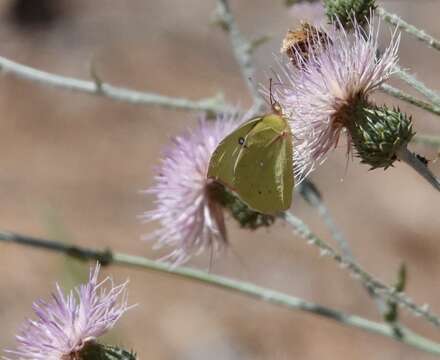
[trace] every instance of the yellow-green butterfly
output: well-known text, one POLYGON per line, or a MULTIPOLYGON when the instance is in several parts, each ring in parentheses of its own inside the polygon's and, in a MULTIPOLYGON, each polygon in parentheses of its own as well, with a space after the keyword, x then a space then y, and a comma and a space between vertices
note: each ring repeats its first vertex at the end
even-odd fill
POLYGON ((237 195, 245 203, 252 209, 258 212, 266 214, 273 214, 288 209, 291 205, 294 182, 292 156, 293 147, 291 131, 278 103, 272 102, 273 113, 254 118, 240 126, 223 140, 217 147, 211 158, 208 171, 208 177, 222 184, 237 195))

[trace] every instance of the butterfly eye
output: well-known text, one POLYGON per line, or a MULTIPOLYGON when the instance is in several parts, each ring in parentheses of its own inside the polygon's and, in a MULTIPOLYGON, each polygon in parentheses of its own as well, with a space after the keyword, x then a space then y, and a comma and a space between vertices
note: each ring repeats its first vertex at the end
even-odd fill
POLYGON ((238 141, 239 144, 242 145, 245 143, 245 139, 242 137, 240 137, 238 141))

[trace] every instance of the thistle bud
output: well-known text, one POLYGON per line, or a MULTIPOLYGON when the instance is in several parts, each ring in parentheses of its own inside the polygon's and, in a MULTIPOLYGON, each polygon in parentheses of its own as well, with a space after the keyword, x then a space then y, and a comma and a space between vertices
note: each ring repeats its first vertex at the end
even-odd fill
POLYGON ((336 22, 343 26, 346 30, 353 27, 353 21, 355 21, 362 26, 366 24, 370 15, 376 8, 375 0, 324 0, 325 12, 330 23, 336 22))
POLYGON ((415 134, 413 131, 411 117, 402 112, 398 109, 390 109, 384 106, 373 106, 361 108, 357 112, 357 121, 348 123, 350 124, 348 129, 355 149, 362 162, 371 166, 372 169, 378 168, 382 168, 386 169, 393 165, 394 161, 398 159, 397 154, 401 148, 405 147, 415 134))

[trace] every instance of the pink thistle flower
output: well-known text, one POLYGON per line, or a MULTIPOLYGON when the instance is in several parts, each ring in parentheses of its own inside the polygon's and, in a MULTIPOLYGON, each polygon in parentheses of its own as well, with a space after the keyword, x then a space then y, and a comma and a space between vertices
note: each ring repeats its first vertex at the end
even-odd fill
POLYGON ((223 209, 220 203, 215 199, 216 184, 206 178, 211 156, 222 139, 236 128, 239 123, 234 115, 223 115, 214 120, 201 119, 195 129, 189 129, 184 133, 174 139, 162 158, 155 180, 155 184, 144 192, 155 195, 155 209, 145 212, 141 217, 146 221, 158 221, 162 227, 144 239, 157 239, 157 247, 168 246, 174 248, 164 259, 169 259, 176 265, 186 262, 192 255, 196 255, 207 249, 211 250, 212 254, 221 251, 227 243, 227 237, 223 209))
POLYGON ((57 284, 51 300, 47 302, 39 299, 33 305, 37 320, 28 319, 16 338, 19 344, 16 350, 5 350, 17 359, 42 360, 65 360, 76 359, 83 348, 111 329, 128 308, 127 299, 126 282, 115 287, 110 277, 98 283, 98 276, 100 267, 98 263, 95 268, 90 270, 89 281, 77 287, 66 296, 57 284), (103 287, 107 284, 111 285, 108 290, 103 287))
POLYGON ((306 58, 300 49, 293 50, 298 66, 290 64, 282 65, 282 73, 278 78, 280 85, 274 88, 275 96, 289 120, 294 138, 294 155, 295 175, 298 182, 314 169, 317 164, 324 161, 329 150, 337 146, 342 131, 347 129, 348 151, 352 148, 350 130, 357 119, 358 110, 369 105, 369 96, 385 81, 391 76, 398 59, 397 54, 400 37, 395 30, 389 44, 378 58, 378 46, 379 28, 371 17, 365 30, 354 21, 352 32, 348 33, 339 24, 334 24, 324 37, 310 39, 309 53, 306 58))

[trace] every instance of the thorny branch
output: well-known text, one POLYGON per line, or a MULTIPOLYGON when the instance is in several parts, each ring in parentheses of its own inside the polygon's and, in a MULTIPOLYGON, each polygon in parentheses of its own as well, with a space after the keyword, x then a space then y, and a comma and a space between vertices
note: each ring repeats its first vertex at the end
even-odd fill
POLYGON ((390 13, 382 7, 377 7, 376 11, 384 20, 393 25, 394 25, 412 35, 419 40, 425 43, 430 47, 437 50, 440 50, 440 41, 436 39, 432 36, 412 25, 406 22, 395 14, 390 13))
POLYGON ((283 217, 295 230, 300 236, 310 244, 317 246, 320 249, 321 255, 331 257, 344 268, 346 268, 354 277, 358 278, 363 282, 369 285, 374 291, 378 295, 394 302, 409 309, 414 315, 421 316, 429 322, 437 327, 440 327, 440 317, 430 311, 428 305, 424 305, 420 306, 416 304, 405 294, 397 291, 393 288, 389 287, 374 277, 363 269, 358 265, 340 254, 324 241, 316 236, 303 221, 288 212, 284 212, 283 217))
POLYGON ((390 85, 386 84, 381 84, 380 88, 383 92, 396 98, 418 107, 422 109, 432 113, 436 115, 440 115, 440 107, 425 101, 417 99, 417 98, 405 92, 390 85))
POLYGON ((0 56, 0 72, 8 73, 22 79, 29 80, 47 85, 72 91, 86 93, 92 95, 99 96, 134 104, 154 106, 159 106, 164 108, 197 111, 203 111, 215 113, 222 112, 233 111, 233 107, 225 103, 222 96, 218 96, 196 100, 191 100, 183 98, 171 97, 149 92, 142 92, 112 85, 108 83, 100 81, 88 81, 59 75, 35 69, 18 63, 0 56))
POLYGON ((109 249, 102 251, 79 246, 75 246, 56 241, 31 237, 3 231, 0 235, 0 242, 7 242, 34 247, 67 255, 82 260, 98 260, 104 265, 115 265, 128 266, 167 274, 213 286, 278 306, 293 310, 301 311, 325 318, 372 333, 380 335, 422 350, 429 353, 440 355, 440 344, 434 342, 419 335, 404 327, 400 328, 398 335, 389 324, 374 322, 355 315, 348 314, 292 296, 247 282, 231 279, 188 267, 174 267, 169 264, 148 259, 143 257, 110 251, 109 249))
MULTIPOLYGON (((302 196, 311 206, 315 208, 329 230, 332 238, 336 241, 343 257, 356 264, 356 260, 352 252, 349 243, 335 223, 331 215, 329 210, 325 204, 317 187, 310 180, 306 179, 299 185, 299 191, 302 196)), ((379 312, 383 315, 386 307, 383 301, 379 298, 370 284, 362 282, 362 284, 370 297, 374 300, 378 308, 379 312)))
POLYGON ((255 69, 252 62, 252 50, 254 47, 252 43, 245 39, 241 32, 240 32, 230 8, 228 0, 217 0, 217 15, 221 23, 228 33, 235 57, 240 67, 243 78, 252 96, 253 102, 253 112, 257 113, 261 111, 264 105, 264 103, 255 80, 255 69))
POLYGON ((408 84, 429 100, 429 101, 437 106, 440 106, 440 94, 433 90, 429 88, 422 82, 415 77, 415 75, 411 74, 404 70, 400 67, 396 65, 395 68, 396 72, 395 75, 408 84))

